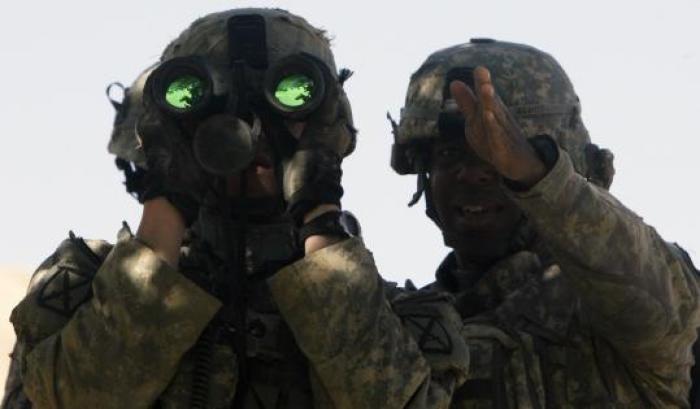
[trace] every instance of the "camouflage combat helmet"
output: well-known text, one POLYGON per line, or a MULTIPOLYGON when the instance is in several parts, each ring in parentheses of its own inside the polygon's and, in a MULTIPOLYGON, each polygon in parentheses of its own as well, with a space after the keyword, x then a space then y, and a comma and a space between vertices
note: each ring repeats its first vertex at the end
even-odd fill
MULTIPOLYGON (((302 53, 310 55, 324 63, 334 77, 338 78, 335 62, 330 47, 330 43, 323 30, 315 28, 304 19, 281 9, 243 8, 210 14, 200 18, 194 22, 166 47, 158 63, 148 68, 127 88, 122 102, 111 101, 118 111, 108 148, 109 152, 121 159, 134 163, 140 167, 145 168, 145 158, 139 147, 136 129, 137 121, 143 111, 142 98, 144 87, 149 75, 161 64, 176 57, 201 56, 214 63, 224 63, 229 57, 229 47, 227 39, 227 23, 233 16, 254 15, 261 16, 265 22, 265 36, 267 47, 267 62, 271 65, 289 55, 302 53)), ((343 93, 342 102, 348 118, 348 122, 352 127, 352 119, 349 103, 343 93)), ((345 154, 350 154, 355 143, 345 154)))
MULTIPOLYGON (((603 162, 612 169, 612 155, 607 150, 600 150, 590 143, 589 135, 581 120, 579 100, 569 79, 559 64, 548 54, 529 46, 486 39, 473 39, 469 42, 441 50, 432 54, 411 77, 399 124, 394 124, 395 142, 392 153, 392 167, 400 174, 427 173, 426 144, 440 136, 438 120, 442 112, 456 112, 456 103, 445 96, 449 81, 470 75, 474 68, 481 65, 489 69, 497 93, 518 121, 526 136, 531 137, 544 134, 551 136, 571 157, 577 172, 594 180, 603 162)), ((607 188, 610 180, 599 184, 607 188)))

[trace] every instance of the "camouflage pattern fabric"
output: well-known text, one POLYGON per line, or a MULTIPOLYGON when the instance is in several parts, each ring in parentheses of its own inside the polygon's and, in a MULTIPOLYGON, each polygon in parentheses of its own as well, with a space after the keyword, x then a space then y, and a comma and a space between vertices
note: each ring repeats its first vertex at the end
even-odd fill
POLYGON ((11 359, 6 381, 4 395, 0 408, 7 409, 31 409, 32 405, 24 393, 21 375, 21 369, 19 357, 22 355, 22 348, 25 347, 21 344, 16 344, 10 356, 11 359))
POLYGON ((75 310, 74 314, 59 321, 51 317, 39 300, 44 287, 40 284, 61 272, 55 269, 66 261, 60 249, 33 277, 28 295, 14 310, 11 319, 24 353, 20 357, 24 391, 36 408, 122 408, 127 398, 132 407, 148 407, 166 387, 176 372, 179 360, 194 344, 205 326, 220 306, 219 302, 162 261, 150 249, 133 239, 124 238, 114 247, 95 274, 91 284, 92 297, 75 310))
POLYGON ((559 160, 547 176, 527 192, 513 194, 513 198, 525 212, 538 235, 536 242, 526 249, 500 261, 475 282, 469 278, 481 275, 473 268, 457 269, 454 259, 448 258, 440 270, 434 288, 453 292, 465 323, 462 333, 470 349, 471 363, 468 379, 456 393, 452 408, 688 408, 689 370, 693 362, 691 349, 699 322, 697 271, 681 257, 677 247, 664 241, 658 233, 604 190, 595 186, 576 173, 567 154, 561 150, 559 160))
MULTIPOLYGON (((198 376, 198 348, 209 341, 210 322, 222 304, 155 256, 152 251, 125 233, 113 248, 102 241, 95 260, 73 241, 67 241, 35 274, 29 293, 11 316, 19 339, 13 375, 7 385, 14 392, 2 408, 23 408, 29 398, 35 408, 191 408, 193 377, 198 376), (45 285, 68 264, 88 278, 92 294, 67 315, 58 314, 38 301, 45 285)), ((292 345, 280 351, 300 349, 308 362, 281 378, 271 378, 263 364, 256 386, 257 393, 248 397, 245 408, 447 408, 455 388, 466 378, 469 354, 458 333, 461 324, 449 298, 411 294, 397 295, 395 307, 388 301, 371 256, 359 239, 351 239, 320 250, 286 267, 270 279, 269 289, 278 305, 285 324, 276 327, 282 333, 287 325, 291 330, 290 336, 279 335, 250 349, 279 349, 280 339, 292 345), (309 388, 296 395, 280 396, 274 383, 297 382, 309 388), (420 351, 420 336, 450 344, 450 349, 420 351), (425 316, 432 317, 438 330, 413 328, 405 321, 418 321, 425 316)), ((207 374, 210 381, 205 408, 229 408, 237 387, 239 357, 229 344, 213 344, 207 374)), ((281 319, 279 315, 255 316, 268 323, 281 319)), ((274 359, 265 363, 274 367, 274 359)))
POLYGON ((322 381, 335 407, 402 408, 447 407, 454 387, 463 381, 467 368, 468 352, 458 337, 459 317, 446 302, 422 303, 414 297, 410 302, 403 298, 398 301, 399 316, 394 312, 383 295, 382 284, 374 266, 374 260, 359 239, 355 238, 315 252, 279 273, 270 280, 270 288, 283 316, 290 326, 300 347, 311 361, 315 373, 322 381), (445 334, 438 332, 435 336, 454 342, 454 347, 441 351, 421 351, 413 338, 420 339, 420 335, 406 331, 400 321, 423 314, 438 317, 447 329, 445 334), (448 361, 449 365, 434 365, 436 372, 432 373, 424 356, 441 356, 448 361), (400 308, 406 304, 416 306, 415 314, 400 308), (443 308, 436 314, 435 304, 443 308), (348 293, 349 288, 354 291, 351 297, 348 293))

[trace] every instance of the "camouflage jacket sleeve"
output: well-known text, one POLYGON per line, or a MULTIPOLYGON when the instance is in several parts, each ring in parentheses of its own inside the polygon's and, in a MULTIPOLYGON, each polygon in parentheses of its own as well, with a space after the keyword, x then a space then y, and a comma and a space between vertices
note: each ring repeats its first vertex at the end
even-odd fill
POLYGON ((181 357, 193 344, 219 307, 219 302, 162 261, 149 248, 129 236, 118 242, 108 253, 103 263, 89 261, 73 240, 66 240, 52 256, 34 274, 27 297, 14 309, 11 317, 21 350, 21 375, 24 391, 36 408, 149 408, 172 378, 181 357), (92 296, 80 290, 82 285, 92 296), (93 279, 90 270, 95 267, 93 279))
MULTIPOLYGON (((698 320, 698 285, 696 272, 688 260, 684 260, 678 247, 664 241, 655 230, 606 191, 590 183, 574 171, 570 158, 565 152, 560 151, 558 160, 547 176, 527 192, 514 193, 517 202, 525 212, 563 272, 577 290, 583 305, 582 315, 598 333, 619 346, 620 350, 638 359, 642 356, 658 361, 662 357, 676 363, 688 360, 687 350, 693 339, 698 320)), ((640 365, 654 365, 646 361, 640 365)))
POLYGON ((324 396, 330 401, 328 406, 338 408, 447 408, 454 388, 464 382, 468 365, 468 352, 459 334, 460 320, 450 303, 399 302, 398 310, 394 309, 385 296, 384 284, 377 272, 370 252, 366 250, 360 239, 353 238, 315 252, 280 271, 269 280, 270 288, 282 314, 294 334, 296 341, 309 360, 322 390, 313 392, 317 396, 324 396), (420 349, 416 338, 421 336, 435 340, 437 352, 431 353, 430 348, 420 349), (401 320, 416 318, 413 333, 401 320))
POLYGON ((31 408, 31 404, 22 389, 22 381, 21 377, 19 356, 21 355, 21 349, 22 345, 16 343, 10 356, 11 358, 5 386, 4 397, 0 406, 1 409, 27 409, 31 408))

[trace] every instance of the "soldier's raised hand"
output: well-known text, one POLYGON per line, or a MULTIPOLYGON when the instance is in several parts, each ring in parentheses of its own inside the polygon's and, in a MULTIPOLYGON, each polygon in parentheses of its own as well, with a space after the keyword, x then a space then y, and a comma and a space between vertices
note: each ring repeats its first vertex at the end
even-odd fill
POLYGON ((148 167, 138 199, 144 204, 142 216, 136 236, 159 256, 172 266, 177 268, 181 243, 185 232, 185 228, 193 223, 198 213, 200 204, 210 182, 210 178, 194 158, 190 142, 176 125, 152 109, 147 109, 138 121, 138 136, 145 155, 148 167))
POLYGON ((201 201, 211 181, 211 177, 204 171, 194 157, 190 141, 175 123, 152 109, 148 109, 140 118, 138 124, 138 134, 148 165, 143 191, 139 198, 142 203, 146 201, 160 197, 166 198, 179 212, 187 225, 191 225, 197 215, 201 201))
POLYGON ((467 85, 460 81, 453 81, 450 85, 450 91, 465 119, 465 134, 467 142, 482 159, 489 163, 504 177, 528 186, 532 186, 545 176, 547 171, 546 167, 527 140, 516 121, 496 93, 488 70, 481 66, 474 69, 474 90, 470 89, 467 85))

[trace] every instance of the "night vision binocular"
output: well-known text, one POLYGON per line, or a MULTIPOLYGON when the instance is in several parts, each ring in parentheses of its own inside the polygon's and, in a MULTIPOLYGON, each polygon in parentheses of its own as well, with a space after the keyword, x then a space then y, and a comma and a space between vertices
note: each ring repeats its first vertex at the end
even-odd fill
POLYGON ((317 109, 325 97, 327 67, 310 55, 294 54, 280 60, 264 71, 251 69, 247 64, 233 64, 226 70, 211 64, 204 58, 197 56, 174 58, 165 62, 150 75, 146 83, 144 96, 152 101, 157 108, 166 115, 177 120, 199 120, 192 142, 195 156, 205 170, 215 174, 227 175, 242 171, 255 157, 261 125, 254 108, 266 105, 273 112, 291 120, 302 120, 317 109))
POLYGON ((218 70, 201 57, 181 57, 172 59, 164 63, 152 73, 146 86, 147 95, 151 98, 161 111, 173 117, 183 119, 199 118, 215 113, 223 112, 231 103, 231 97, 240 97, 241 91, 254 100, 265 100, 273 111, 287 118, 301 120, 317 109, 324 97, 326 86, 320 60, 305 54, 295 54, 282 59, 276 64, 266 70, 262 79, 262 89, 235 89, 241 87, 250 87, 251 82, 234 80, 239 73, 235 72, 238 67, 224 71, 218 70))

